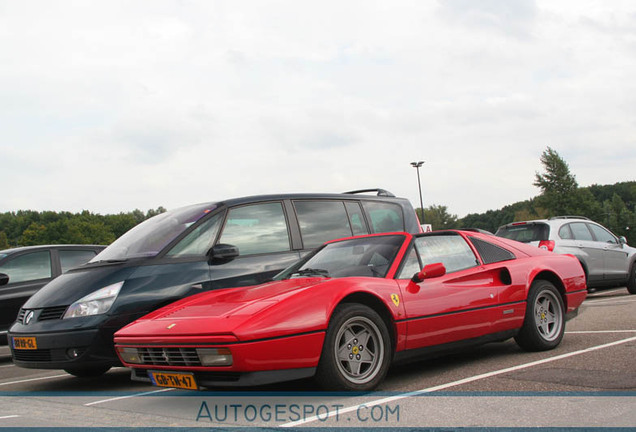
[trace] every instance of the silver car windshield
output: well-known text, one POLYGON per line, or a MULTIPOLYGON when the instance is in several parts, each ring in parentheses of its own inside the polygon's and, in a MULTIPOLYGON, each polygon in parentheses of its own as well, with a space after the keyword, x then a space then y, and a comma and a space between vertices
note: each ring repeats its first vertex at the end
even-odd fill
POLYGON ((92 259, 89 263, 108 261, 120 261, 134 258, 155 256, 188 228, 217 207, 215 203, 206 203, 184 207, 166 212, 144 221, 127 232, 92 259))

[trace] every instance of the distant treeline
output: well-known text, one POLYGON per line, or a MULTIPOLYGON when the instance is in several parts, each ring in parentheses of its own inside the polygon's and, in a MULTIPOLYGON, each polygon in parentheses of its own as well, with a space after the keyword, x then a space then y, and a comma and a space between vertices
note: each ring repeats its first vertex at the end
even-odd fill
POLYGON ((162 206, 154 210, 149 210, 145 213, 138 209, 131 212, 112 215, 101 215, 85 211, 78 213, 45 211, 41 212, 25 210, 0 214, 0 250, 13 247, 48 244, 97 244, 108 245, 124 233, 141 222, 151 217, 166 211, 162 206))
MULTIPOLYGON (((481 214, 470 214, 460 219, 455 215, 449 214, 446 206, 436 205, 424 209, 424 222, 432 224, 434 229, 477 228, 495 232, 498 227, 511 222, 551 217, 561 215, 575 215, 587 217, 602 224, 619 236, 625 236, 630 245, 636 245, 636 181, 618 183, 611 185, 595 185, 583 188, 576 187, 567 194, 568 199, 556 198, 543 194, 532 199, 512 204, 497 210, 491 210, 481 214)), ((153 216, 166 211, 162 206, 154 210, 149 210, 145 213, 139 210, 113 215, 102 215, 84 211, 80 213, 21 211, 0 214, 0 250, 11 247, 45 244, 109 244, 137 224, 153 216)))

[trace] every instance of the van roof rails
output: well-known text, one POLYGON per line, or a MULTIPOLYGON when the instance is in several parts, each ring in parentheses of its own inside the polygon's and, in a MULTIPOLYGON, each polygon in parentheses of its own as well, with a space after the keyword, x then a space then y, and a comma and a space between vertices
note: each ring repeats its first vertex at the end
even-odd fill
POLYGON ((377 196, 394 197, 395 197, 395 195, 388 191, 384 189, 378 188, 372 188, 370 189, 365 189, 352 191, 344 192, 344 194, 356 194, 372 192, 376 192, 377 196))
POLYGON ((568 215, 564 215, 566 216, 556 216, 549 218, 550 220, 561 219, 575 219, 590 220, 589 218, 582 216, 568 215))

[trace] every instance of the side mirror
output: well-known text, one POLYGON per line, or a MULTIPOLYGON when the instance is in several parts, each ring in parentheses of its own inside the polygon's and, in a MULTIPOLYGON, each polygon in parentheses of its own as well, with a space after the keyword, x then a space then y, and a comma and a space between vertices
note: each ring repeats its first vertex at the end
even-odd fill
POLYGON ((619 243, 622 245, 627 245, 627 241, 626 237, 622 236, 620 237, 619 238, 619 243))
POLYGON ((226 244, 217 244, 216 246, 212 247, 208 253, 210 263, 223 263, 228 262, 239 256, 239 250, 237 246, 226 244))
POLYGON ((441 263, 434 263, 425 266, 422 270, 414 275, 411 280, 416 283, 420 283, 426 279, 434 278, 442 276, 446 274, 445 266, 441 263))
POLYGON ((1 273, 0 274, 0 286, 7 285, 9 282, 9 277, 7 274, 1 273))

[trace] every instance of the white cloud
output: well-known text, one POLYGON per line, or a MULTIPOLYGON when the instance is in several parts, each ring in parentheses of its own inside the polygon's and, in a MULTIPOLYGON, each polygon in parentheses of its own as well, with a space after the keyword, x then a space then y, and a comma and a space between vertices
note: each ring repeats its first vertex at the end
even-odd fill
POLYGON ((111 212, 184 205, 195 202, 262 193, 297 191, 341 191, 367 187, 383 187, 419 203, 415 171, 409 161, 427 160, 421 171, 425 205, 442 204, 461 216, 500 207, 538 194, 532 183, 541 152, 549 145, 565 157, 581 185, 634 180, 636 89, 636 5, 631 1, 545 1, 469 0, 377 2, 213 1, 0 1, 0 149, 0 182, 13 184, 0 198, 0 212, 22 209, 111 212))

